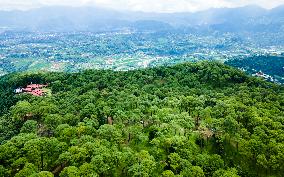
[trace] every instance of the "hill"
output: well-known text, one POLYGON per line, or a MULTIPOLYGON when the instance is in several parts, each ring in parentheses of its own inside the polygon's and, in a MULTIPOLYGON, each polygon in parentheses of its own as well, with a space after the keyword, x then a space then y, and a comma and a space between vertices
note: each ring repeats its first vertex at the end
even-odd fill
POLYGON ((284 83, 284 57, 282 56, 253 56, 255 57, 250 57, 242 59, 235 59, 227 61, 225 63, 231 66, 244 69, 248 74, 255 74, 260 71, 267 75, 272 76, 272 78, 277 80, 277 82, 282 83, 284 83))
POLYGON ((90 70, 77 73, 42 73, 34 74, 24 73, 12 74, 1 77, 0 86, 1 91, 0 146, 0 176, 144 176, 230 176, 281 176, 284 172, 283 165, 283 145, 284 91, 282 87, 246 75, 242 72, 222 64, 212 62, 199 62, 182 64, 169 67, 161 67, 122 72, 118 72, 107 70, 90 70), (49 87, 52 91, 52 95, 45 97, 36 97, 26 94, 15 95, 12 90, 30 83, 42 84, 49 83, 49 87))

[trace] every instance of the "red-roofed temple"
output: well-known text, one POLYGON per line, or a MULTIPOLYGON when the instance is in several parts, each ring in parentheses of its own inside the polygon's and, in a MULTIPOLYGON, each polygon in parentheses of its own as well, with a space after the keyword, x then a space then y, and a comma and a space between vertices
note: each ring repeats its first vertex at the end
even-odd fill
POLYGON ((31 94, 35 96, 43 96, 45 95, 45 91, 41 89, 43 88, 48 86, 49 85, 34 84, 30 84, 29 86, 28 84, 26 88, 18 89, 16 89, 16 93, 21 93, 23 92, 31 94))

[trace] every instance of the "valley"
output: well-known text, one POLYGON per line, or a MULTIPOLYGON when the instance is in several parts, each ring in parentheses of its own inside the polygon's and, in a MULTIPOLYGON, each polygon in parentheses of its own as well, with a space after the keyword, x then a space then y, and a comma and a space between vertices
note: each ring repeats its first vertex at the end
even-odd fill
POLYGON ((70 72, 76 72, 87 69, 109 69, 121 71, 131 70, 141 68, 171 65, 184 62, 206 60, 213 60, 223 62, 234 59, 245 58, 256 56, 283 55, 284 51, 283 42, 284 35, 275 33, 273 37, 267 34, 258 33, 253 35, 249 38, 243 34, 227 33, 203 34, 204 35, 178 32, 165 31, 137 32, 125 30, 127 31, 98 33, 84 32, 62 33, 40 33, 18 32, 5 32, 0 35, 0 74, 2 75, 14 72, 19 72, 28 71, 33 72, 42 71, 57 72, 61 71, 70 72), (267 36, 260 39, 258 39, 263 35, 267 36), (267 42, 269 37, 270 42, 267 42))

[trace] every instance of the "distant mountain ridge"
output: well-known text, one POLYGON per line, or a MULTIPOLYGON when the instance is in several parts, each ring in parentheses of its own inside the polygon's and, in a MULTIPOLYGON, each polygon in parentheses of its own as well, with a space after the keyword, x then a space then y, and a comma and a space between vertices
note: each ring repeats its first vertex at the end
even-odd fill
POLYGON ((31 31, 39 31, 50 32, 54 31, 58 32, 65 31, 112 31, 124 29, 129 29, 141 31, 150 30, 169 30, 187 27, 187 28, 202 29, 206 29, 224 32, 242 32, 246 31, 251 32, 283 32, 284 26, 284 5, 270 10, 264 9, 258 6, 248 6, 236 8, 227 8, 211 9, 194 13, 156 13, 134 12, 126 11, 124 12, 101 8, 95 7, 72 7, 56 6, 46 7, 24 11, 0 11, 0 27, 6 27, 18 30, 31 31))

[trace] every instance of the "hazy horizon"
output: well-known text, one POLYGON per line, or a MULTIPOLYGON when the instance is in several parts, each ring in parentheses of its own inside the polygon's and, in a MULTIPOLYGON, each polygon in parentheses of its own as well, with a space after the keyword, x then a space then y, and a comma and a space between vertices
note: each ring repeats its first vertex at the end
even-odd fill
POLYGON ((87 7, 100 7, 112 9, 120 11, 126 10, 127 11, 135 11, 164 13, 167 12, 173 13, 174 12, 195 12, 204 10, 212 8, 233 8, 251 5, 256 5, 266 9, 271 9, 284 4, 284 0, 254 0, 250 1, 242 0, 212 0, 209 2, 205 0, 145 0, 141 1, 137 0, 68 0, 70 1, 64 0, 59 1, 57 0, 28 0, 24 2, 19 0, 13 0, 12 2, 7 0, 0 0, 0 10, 10 11, 15 10, 28 10, 37 8, 54 6, 87 7))

